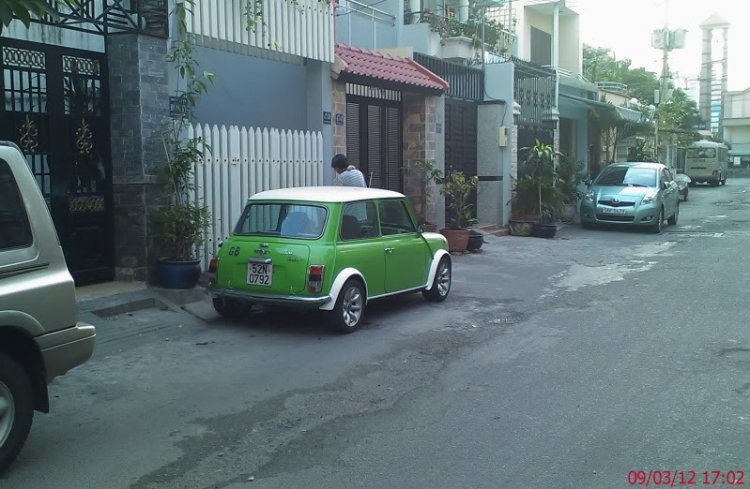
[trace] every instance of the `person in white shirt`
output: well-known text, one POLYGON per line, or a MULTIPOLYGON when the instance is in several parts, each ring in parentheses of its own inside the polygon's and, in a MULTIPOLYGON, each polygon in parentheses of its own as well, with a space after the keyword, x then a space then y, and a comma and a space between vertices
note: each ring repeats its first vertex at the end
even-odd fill
POLYGON ((342 154, 336 154, 332 160, 331 165, 337 175, 333 182, 334 187, 335 186, 366 187, 365 179, 363 174, 353 166, 349 164, 348 158, 342 154))

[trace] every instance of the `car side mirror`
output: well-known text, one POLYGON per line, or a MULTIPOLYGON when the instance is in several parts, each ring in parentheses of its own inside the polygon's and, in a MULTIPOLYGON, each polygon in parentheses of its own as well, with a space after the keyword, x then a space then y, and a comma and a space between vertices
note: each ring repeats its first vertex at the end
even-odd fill
POLYGON ((584 181, 584 184, 588 187, 592 186, 593 180, 589 178, 584 181))
POLYGON ((665 190, 669 188, 669 183, 665 181, 663 181, 661 185, 663 190, 664 188, 665 190))
POLYGON ((417 227, 418 232, 420 233, 424 233, 425 231, 425 225, 423 224, 419 224, 417 227))

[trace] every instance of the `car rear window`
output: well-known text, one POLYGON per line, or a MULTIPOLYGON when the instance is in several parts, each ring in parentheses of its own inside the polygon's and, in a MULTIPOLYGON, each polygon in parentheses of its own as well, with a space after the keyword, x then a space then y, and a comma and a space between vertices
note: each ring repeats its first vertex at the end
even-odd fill
POLYGON ((605 186, 639 186, 656 187, 657 170, 653 168, 623 167, 609 167, 602 172, 596 181, 596 185, 605 186))
POLYGON ((689 148, 687 152, 687 158, 716 158, 716 149, 712 148, 689 148))
POLYGON ((327 217, 327 208, 320 206, 286 203, 254 203, 247 206, 235 229, 235 235, 256 235, 311 239, 321 237, 327 217))
POLYGON ((0 159, 0 251, 27 247, 31 245, 33 241, 30 225, 18 187, 8 164, 0 159))

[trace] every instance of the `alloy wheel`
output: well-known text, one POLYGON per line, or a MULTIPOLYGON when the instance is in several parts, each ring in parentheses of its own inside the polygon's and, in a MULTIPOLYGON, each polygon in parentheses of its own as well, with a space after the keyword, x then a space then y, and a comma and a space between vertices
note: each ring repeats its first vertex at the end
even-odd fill
POLYGON ((449 266, 447 262, 442 262, 438 271, 437 285, 438 291, 441 296, 447 295, 450 289, 451 283, 451 271, 449 266))
POLYGON ((361 318, 363 302, 362 295, 359 289, 355 285, 348 288, 344 297, 342 311, 344 323, 350 328, 356 326, 361 318))

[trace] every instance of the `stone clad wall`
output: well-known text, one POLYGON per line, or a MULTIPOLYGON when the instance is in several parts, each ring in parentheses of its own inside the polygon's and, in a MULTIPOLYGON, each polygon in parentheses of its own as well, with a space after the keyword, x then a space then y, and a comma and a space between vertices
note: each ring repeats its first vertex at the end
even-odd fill
POLYGON ((346 137, 346 86, 345 82, 335 81, 333 83, 333 105, 332 109, 334 120, 333 132, 334 144, 334 154, 347 154, 346 137), (336 125, 335 120, 336 114, 344 114, 344 125, 336 125))
POLYGON ((145 281, 149 279, 148 268, 160 253, 151 216, 165 198, 155 176, 159 168, 166 163, 161 136, 169 120, 169 95, 167 77, 167 40, 132 34, 109 36, 107 42, 110 84, 111 142, 113 181, 115 247, 115 279, 121 281, 145 281))
POLYGON ((436 164, 437 150, 437 115, 436 110, 438 97, 419 94, 403 93, 403 138, 404 192, 410 199, 419 219, 426 219, 431 222, 436 222, 435 199, 437 192, 433 187, 432 197, 425 206, 424 186, 425 182, 424 173, 414 170, 414 164, 421 161, 430 161, 436 164))

